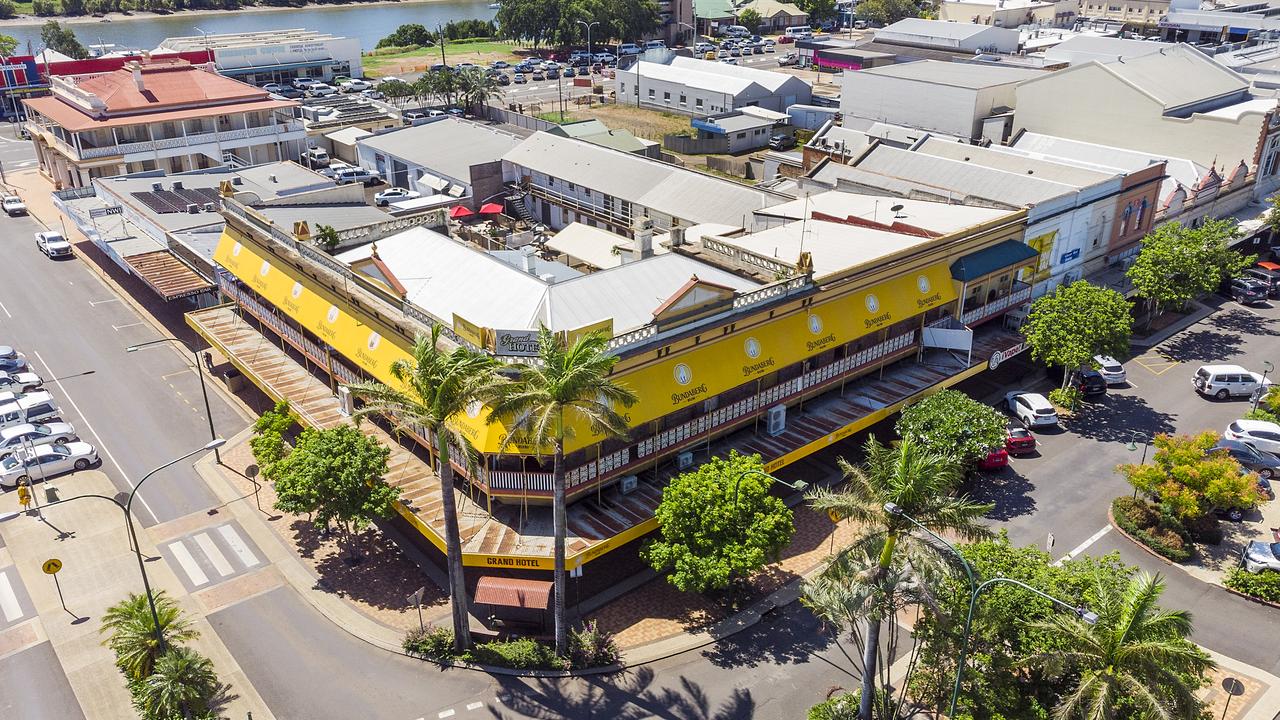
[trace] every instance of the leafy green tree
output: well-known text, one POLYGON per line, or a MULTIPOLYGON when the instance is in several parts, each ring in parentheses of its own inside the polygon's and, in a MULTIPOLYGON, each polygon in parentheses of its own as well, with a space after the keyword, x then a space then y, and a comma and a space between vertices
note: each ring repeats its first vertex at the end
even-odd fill
POLYGON ((749 6, 739 12, 737 16, 738 24, 753 32, 756 32, 763 20, 759 12, 753 8, 749 6))
POLYGON ((819 23, 834 18, 836 14, 836 7, 835 0, 803 0, 796 4, 809 15, 809 20, 811 24, 819 23))
POLYGON ((66 27, 54 20, 49 20, 41 28, 41 40, 47 48, 64 54, 76 59, 83 59, 88 57, 88 51, 78 39, 70 28, 66 27))
POLYGON ((341 241, 340 237, 336 229, 332 226, 318 223, 316 227, 316 233, 314 239, 315 244, 323 249, 331 252, 338 246, 341 241))
POLYGON ((470 646, 468 601, 462 562, 462 550, 455 496, 453 461, 457 461, 474 474, 478 454, 470 440, 451 420, 463 413, 473 404, 490 401, 504 382, 493 359, 462 346, 447 352, 441 349, 441 328, 434 325, 431 335, 417 337, 408 360, 396 360, 389 369, 399 388, 376 382, 355 383, 348 387, 367 404, 356 412, 357 422, 373 414, 383 415, 401 430, 413 432, 420 427, 427 429, 433 441, 441 485, 441 501, 445 522, 445 538, 452 609, 455 650, 462 652, 470 646), (460 450, 460 457, 454 458, 453 448, 460 450))
MULTIPOLYGON (((17 9, 13 0, 0 0, 0 19, 7 19, 15 17, 17 9)), ((0 38, 6 38, 12 41, 13 46, 6 51, 0 52, 0 56, 8 57, 12 54, 17 45, 17 41, 9 36, 0 36, 0 38)), ((0 43, 5 42, 0 39, 0 43)))
MULTIPOLYGON (((5 35, 0 35, 0 57, 9 58, 16 52, 18 44, 17 40, 11 36, 5 35)), ((12 16, 12 8, 10 11, 11 15, 4 15, 4 3, 9 2, 12 7, 10 0, 0 0, 0 19, 12 16)))
POLYGON ((1007 419, 992 407, 971 398, 962 392, 950 389, 943 389, 903 409, 895 428, 899 436, 913 438, 934 454, 950 456, 963 466, 968 466, 983 458, 994 448, 1001 447, 1005 438, 1007 419))
POLYGON ((632 406, 637 400, 635 393, 609 376, 619 357, 609 352, 607 335, 597 332, 583 334, 570 343, 543 327, 539 333, 538 363, 515 366, 517 376, 491 409, 490 420, 499 419, 507 425, 515 443, 531 447, 540 454, 550 448, 553 459, 554 607, 556 654, 563 657, 567 649, 567 622, 565 616, 566 470, 564 461, 565 441, 574 437, 576 427, 584 424, 594 436, 623 437, 628 433, 627 421, 615 408, 632 406))
POLYGON ((433 44, 432 34, 426 27, 418 23, 411 23, 398 26, 392 33, 378 41, 376 48, 393 47, 403 47, 412 45, 429 46, 433 44))
POLYGON ((1204 706, 1194 693, 1208 682, 1207 675, 1216 665, 1203 651, 1188 639, 1192 631, 1192 615, 1184 610, 1164 610, 1156 604, 1165 586, 1159 575, 1141 573, 1120 592, 1099 579, 1096 602, 1091 607, 1099 619, 1093 626, 1073 614, 1055 614, 1034 624, 1035 629, 1055 634, 1065 647, 1032 655, 1029 665, 1045 669, 1051 676, 1073 678, 1074 687, 1062 697, 1053 714, 1058 718, 1110 718, 1115 717, 1148 718, 1197 717, 1204 706))
POLYGON ((1240 235, 1236 222, 1228 220, 1207 220, 1199 228, 1188 228, 1178 223, 1164 224, 1143 238, 1141 251, 1126 274, 1140 296, 1160 308, 1182 308, 1193 298, 1216 290, 1224 280, 1237 276, 1256 259, 1244 256, 1228 247, 1240 235))
POLYGON ((456 83, 459 105, 478 113, 491 99, 501 96, 501 88, 496 79, 478 68, 465 68, 457 74, 456 83))
POLYGON ((80 16, 85 14, 85 5, 84 0, 61 0, 61 11, 64 16, 80 16))
POLYGON ((265 412, 256 420, 253 426, 254 436, 249 440, 250 447, 262 476, 270 481, 275 479, 274 467, 289 452, 284 435, 297 425, 293 418, 288 401, 282 400, 276 403, 272 409, 265 412))
POLYGON ((863 0, 855 6, 854 10, 856 18, 887 25, 905 18, 917 17, 921 14, 919 8, 913 0, 863 0))
POLYGON ((211 661, 191 648, 176 646, 169 649, 156 663, 154 672, 141 683, 136 700, 146 720, 165 720, 208 716, 210 701, 218 694, 221 686, 211 661))
MULTIPOLYGON (((963 539, 983 538, 990 534, 980 518, 993 507, 949 494, 959 479, 959 467, 951 457, 933 452, 909 435, 893 446, 884 446, 871 437, 864 447, 865 464, 860 468, 839 460, 847 484, 837 491, 818 489, 810 493, 812 507, 848 519, 863 531, 853 543, 839 551, 820 577, 829 576, 833 587, 845 587, 848 593, 866 593, 869 586, 882 600, 876 607, 892 608, 892 598, 901 590, 888 581, 902 577, 894 568, 895 551, 900 545, 913 568, 922 569, 936 556, 933 546, 911 534, 915 526, 905 518, 909 517, 936 532, 948 532, 963 539), (872 548, 877 562, 867 569, 850 574, 844 571, 846 555, 863 556, 872 548), (894 503, 902 514, 889 513, 887 503, 894 503)), ((863 648, 862 717, 870 718, 880 651, 880 630, 887 615, 875 612, 866 618, 868 627, 863 648)), ((817 606, 830 605, 830 598, 810 596, 810 601, 817 606)), ((889 688, 881 688, 887 697, 889 688)), ((839 608, 829 611, 838 615, 839 608)))
POLYGON ((1122 294, 1110 289, 1098 287, 1082 280, 1066 285, 1059 285, 1054 292, 1041 297, 1034 301, 1022 330, 1035 360, 1065 368, 1063 386, 1069 381, 1072 370, 1084 364, 1092 364, 1092 357, 1098 354, 1122 356, 1127 353, 1129 339, 1132 333, 1132 317, 1128 303, 1122 294))
MULTIPOLYGON (((127 678, 138 680, 151 675, 161 654, 156 635, 156 627, 146 595, 130 593, 126 599, 108 608, 103 615, 99 632, 108 636, 102 643, 115 653, 117 665, 127 678)), ((161 635, 169 646, 195 639, 199 634, 184 617, 176 602, 161 589, 153 593, 161 635)))
POLYGON ((683 592, 703 592, 724 589, 735 579, 745 577, 778 558, 795 533, 792 513, 782 500, 769 494, 771 479, 762 473, 763 466, 758 455, 741 455, 732 450, 728 458, 714 457, 694 471, 684 473, 673 479, 663 490, 663 498, 656 511, 661 537, 650 542, 641 552, 643 559, 659 572, 671 570, 666 579, 683 592))
POLYGON ((1159 434, 1152 440, 1156 450, 1151 464, 1121 464, 1117 469, 1134 488, 1150 496, 1159 498, 1158 504, 1181 521, 1193 520, 1219 509, 1255 507, 1262 499, 1253 474, 1241 474, 1241 464, 1225 452, 1209 453, 1221 436, 1211 430, 1192 436, 1159 434))
POLYGON ((336 524, 355 557, 354 536, 374 519, 391 516, 400 490, 383 483, 382 478, 387 470, 388 449, 353 426, 345 424, 321 430, 305 429, 299 437, 296 447, 275 465, 276 508, 287 512, 314 513, 317 523, 326 528, 336 524))
POLYGON ((379 84, 378 89, 389 98, 399 98, 414 96, 414 86, 402 80, 397 79, 384 82, 379 84))

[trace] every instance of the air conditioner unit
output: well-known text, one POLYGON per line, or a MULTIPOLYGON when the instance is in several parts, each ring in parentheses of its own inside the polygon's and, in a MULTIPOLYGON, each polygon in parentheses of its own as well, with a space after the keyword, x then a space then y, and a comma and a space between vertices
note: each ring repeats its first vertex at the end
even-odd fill
POLYGON ((340 413, 349 417, 354 414, 354 399, 348 386, 340 386, 338 389, 339 409, 340 413))
POLYGON ((159 182, 153 182, 151 185, 152 191, 159 192, 163 190, 163 185, 159 182))
POLYGON ((689 451, 678 453, 677 458, 677 470, 686 470, 692 467, 693 463, 693 452, 689 451))
POLYGON ((635 475, 627 475, 621 477, 619 480, 619 491, 624 495, 629 494, 637 489, 638 483, 638 477, 635 475))
POLYGON ((782 404, 769 408, 767 418, 767 433, 772 436, 777 436, 783 433, 786 428, 786 406, 782 404))
POLYGON ((215 212, 217 209, 217 205, 214 203, 204 203, 204 210, 207 212, 215 212))

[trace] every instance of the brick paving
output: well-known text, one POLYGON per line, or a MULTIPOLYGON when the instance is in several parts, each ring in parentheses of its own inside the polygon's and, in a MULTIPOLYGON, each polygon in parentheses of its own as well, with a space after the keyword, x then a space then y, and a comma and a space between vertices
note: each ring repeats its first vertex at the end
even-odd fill
POLYGON ((1244 718, 1267 690, 1269 686, 1255 678, 1245 674, 1219 668, 1210 673, 1210 683, 1198 696, 1207 703, 1207 710, 1211 717, 1221 720, 1239 720, 1244 718), (1236 693, 1232 698, 1226 691, 1228 678, 1234 678, 1238 683, 1236 693))

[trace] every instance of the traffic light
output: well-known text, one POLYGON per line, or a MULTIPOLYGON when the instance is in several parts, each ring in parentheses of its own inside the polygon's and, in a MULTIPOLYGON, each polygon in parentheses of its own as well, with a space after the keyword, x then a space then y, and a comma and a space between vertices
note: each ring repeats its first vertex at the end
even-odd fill
POLYGON ((20 504, 24 507, 28 506, 31 502, 31 497, 29 488, 23 484, 18 487, 18 497, 20 504))

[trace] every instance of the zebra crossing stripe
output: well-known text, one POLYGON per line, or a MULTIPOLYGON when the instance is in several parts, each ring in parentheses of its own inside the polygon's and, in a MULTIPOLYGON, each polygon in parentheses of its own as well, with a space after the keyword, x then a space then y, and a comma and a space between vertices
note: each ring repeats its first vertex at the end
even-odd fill
POLYGON ((219 533, 235 555, 244 564, 246 568, 251 568, 261 563, 257 557, 231 525, 222 525, 217 528, 219 533))
POLYGON ((184 571, 188 576, 194 586, 200 586, 208 583, 208 578, 184 544, 179 540, 168 545, 169 550, 171 551, 184 571))
POLYGON ((199 533, 193 537, 196 543, 217 572, 224 577, 232 574, 235 571, 225 557, 206 533, 199 533))
POLYGON ((23 615, 20 605, 6 573, 0 571, 0 610, 3 614, 6 622, 12 622, 22 617, 23 615))

